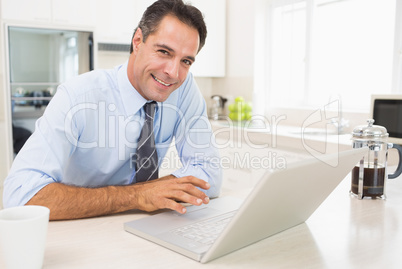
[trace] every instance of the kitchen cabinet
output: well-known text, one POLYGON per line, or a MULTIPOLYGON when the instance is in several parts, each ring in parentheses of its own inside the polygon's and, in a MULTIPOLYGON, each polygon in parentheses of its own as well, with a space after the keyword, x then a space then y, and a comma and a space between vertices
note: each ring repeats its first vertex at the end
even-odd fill
POLYGON ((205 45, 197 56, 196 61, 192 67, 192 72, 195 76, 202 77, 225 77, 226 49, 226 0, 192 0, 191 3, 199 9, 203 13, 207 28, 207 37, 205 45))
POLYGON ((59 0, 52 0, 52 19, 54 23, 61 24, 83 26, 96 26, 96 11, 95 7, 97 3, 95 0, 59 0))
POLYGON ((60 25, 77 26, 79 27, 86 26, 94 27, 96 23, 96 13, 95 8, 96 4, 96 0, 87 0, 83 1, 77 0, 2 0, 2 19, 4 20, 22 23, 44 24, 54 26, 60 25))
POLYGON ((11 20, 25 21, 34 22, 41 22, 43 23, 51 21, 51 0, 37 0, 33 1, 27 0, 2 0, 2 19, 11 20))
POLYGON ((96 28, 96 35, 98 43, 119 44, 124 44, 128 45, 131 43, 131 39, 133 32, 137 25, 140 19, 140 17, 137 6, 138 6, 137 1, 119 0, 108 0, 104 1, 100 1, 96 6, 97 19, 96 28))
MULTIPOLYGON (((197 56, 196 61, 191 68, 192 73, 198 77, 221 77, 225 76, 226 22, 226 0, 192 0, 190 3, 199 8, 204 15, 207 26, 208 33, 206 43, 204 47, 197 56)), ((137 26, 145 9, 155 1, 153 0, 140 0, 136 1, 124 0, 109 0, 105 1, 100 1, 96 6, 97 19, 96 34, 96 38, 99 43, 118 44, 124 44, 129 45, 131 42, 131 38, 134 30, 137 26)))

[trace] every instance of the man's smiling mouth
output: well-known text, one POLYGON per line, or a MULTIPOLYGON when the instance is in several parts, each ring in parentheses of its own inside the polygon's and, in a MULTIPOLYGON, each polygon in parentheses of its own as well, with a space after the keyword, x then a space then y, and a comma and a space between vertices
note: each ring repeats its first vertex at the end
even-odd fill
POLYGON ((169 84, 157 78, 152 74, 150 75, 152 76, 154 80, 163 85, 167 87, 171 86, 173 84, 169 84))

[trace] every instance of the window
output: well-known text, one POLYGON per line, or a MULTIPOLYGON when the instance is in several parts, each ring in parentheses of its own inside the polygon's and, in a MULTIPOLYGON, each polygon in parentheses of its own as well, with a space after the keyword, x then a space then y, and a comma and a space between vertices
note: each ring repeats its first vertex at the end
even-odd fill
POLYGON ((265 45, 266 51, 264 57, 266 64, 263 69, 265 74, 260 73, 256 76, 266 81, 257 83, 265 88, 265 103, 272 107, 313 107, 322 106, 338 98, 345 110, 361 112, 369 112, 371 94, 401 93, 400 84, 402 73, 398 69, 401 65, 400 52, 402 48, 398 42, 401 38, 396 14, 397 10, 401 8, 402 4, 397 4, 397 0, 272 0, 266 1, 268 5, 265 11, 265 45))

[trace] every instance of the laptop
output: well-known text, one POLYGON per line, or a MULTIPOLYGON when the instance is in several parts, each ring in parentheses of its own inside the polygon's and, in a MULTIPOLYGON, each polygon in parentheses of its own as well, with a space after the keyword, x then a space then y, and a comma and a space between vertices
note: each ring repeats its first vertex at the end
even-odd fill
POLYGON ((313 158, 289 164, 287 168, 282 170, 267 171, 249 194, 244 200, 229 196, 213 199, 206 205, 187 207, 187 213, 182 215, 174 211, 168 211, 125 223, 123 228, 128 232, 158 244, 200 262, 205 263, 302 223, 306 221, 367 152, 368 148, 360 148, 323 156, 319 159, 313 158), (330 164, 338 163, 335 167, 330 164))

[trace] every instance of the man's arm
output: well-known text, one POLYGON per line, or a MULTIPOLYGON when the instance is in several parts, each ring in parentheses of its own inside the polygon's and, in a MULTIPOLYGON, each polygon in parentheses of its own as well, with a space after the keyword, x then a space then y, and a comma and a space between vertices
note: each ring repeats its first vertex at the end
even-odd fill
POLYGON ((49 184, 39 191, 26 205, 42 205, 50 208, 50 220, 74 219, 92 217, 121 212, 133 209, 137 209, 150 212, 155 210, 167 208, 174 210, 182 214, 186 212, 185 207, 176 201, 186 202, 195 205, 199 205, 210 202, 208 196, 196 187, 207 190, 210 186, 207 182, 191 176, 179 178, 172 176, 167 176, 156 180, 124 186, 110 186, 98 188, 89 188, 70 186, 59 183, 53 183, 49 184))
POLYGON ((171 174, 177 177, 182 177, 190 175, 203 179, 211 184, 211 188, 206 193, 210 198, 218 197, 220 192, 223 179, 219 153, 211 125, 207 115, 207 109, 205 101, 192 75, 191 73, 183 85, 184 89, 178 92, 180 96, 177 109, 178 121, 175 128, 175 143, 177 151, 183 166, 171 174))

